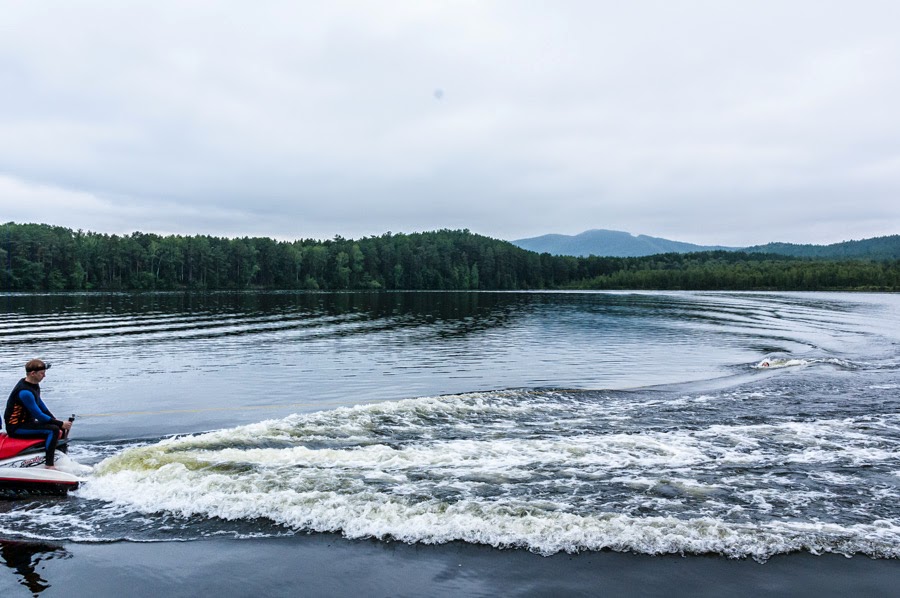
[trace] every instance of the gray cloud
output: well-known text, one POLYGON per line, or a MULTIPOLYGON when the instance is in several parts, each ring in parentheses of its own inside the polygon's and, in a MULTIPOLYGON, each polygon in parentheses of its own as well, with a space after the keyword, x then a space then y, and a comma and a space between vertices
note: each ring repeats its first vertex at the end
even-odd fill
POLYGON ((323 238, 463 227, 502 239, 606 227, 696 242, 740 245, 778 240, 825 243, 897 232, 900 179, 900 44, 893 30, 900 13, 895 2, 687 2, 484 2, 474 3, 368 2, 301 3, 181 2, 129 3, 87 2, 11 3, 0 16, 0 220, 38 221, 106 232, 144 231, 323 238))

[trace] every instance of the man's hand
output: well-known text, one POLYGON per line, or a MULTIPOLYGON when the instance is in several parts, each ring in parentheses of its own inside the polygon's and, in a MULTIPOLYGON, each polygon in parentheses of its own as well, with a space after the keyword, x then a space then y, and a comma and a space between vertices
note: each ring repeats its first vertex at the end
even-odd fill
POLYGON ((64 421, 62 427, 63 430, 68 431, 72 426, 72 422, 70 421, 64 421))

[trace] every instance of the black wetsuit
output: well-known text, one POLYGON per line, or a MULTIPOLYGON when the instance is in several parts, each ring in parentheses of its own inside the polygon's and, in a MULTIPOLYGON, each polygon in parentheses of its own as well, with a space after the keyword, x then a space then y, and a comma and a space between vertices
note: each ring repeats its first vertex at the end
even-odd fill
POLYGON ((18 438, 45 438, 46 465, 50 466, 54 465, 55 452, 58 442, 63 422, 55 418, 40 398, 40 385, 30 383, 23 378, 12 391, 9 397, 4 414, 4 419, 8 436, 18 438))

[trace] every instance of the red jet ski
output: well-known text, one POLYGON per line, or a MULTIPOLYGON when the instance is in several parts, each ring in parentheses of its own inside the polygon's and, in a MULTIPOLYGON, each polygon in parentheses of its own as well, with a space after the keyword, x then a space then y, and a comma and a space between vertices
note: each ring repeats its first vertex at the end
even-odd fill
MULTIPOLYGON (((31 492, 43 494, 65 495, 68 491, 78 488, 81 478, 65 470, 67 463, 74 463, 66 454, 68 447, 68 438, 60 437, 55 458, 58 469, 48 469, 45 465, 45 440, 38 438, 31 439, 13 438, 0 431, 0 489, 31 492)), ((77 464, 78 469, 84 467, 77 464)))

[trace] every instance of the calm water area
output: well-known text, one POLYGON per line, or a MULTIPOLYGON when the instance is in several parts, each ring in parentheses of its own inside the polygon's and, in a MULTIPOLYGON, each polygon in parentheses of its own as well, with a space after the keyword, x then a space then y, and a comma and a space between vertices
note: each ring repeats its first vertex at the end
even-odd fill
MULTIPOLYGON (((52 362, 41 393, 57 417, 77 413, 70 456, 94 469, 68 498, 16 497, 0 502, 0 537, 4 546, 39 546, 28 559, 52 559, 66 548, 122 541, 148 543, 227 541, 236 546, 276 547, 288 537, 313 535, 334 542, 363 540, 380 545, 493 547, 547 557, 609 550, 640 555, 713 555, 762 562, 790 553, 847 555, 896 562, 900 555, 900 295, 827 293, 580 292, 252 293, 196 294, 0 294, 0 367, 11 390, 31 356, 52 362)), ((26 586, 15 556, 3 556, 10 567, 0 570, 0 585, 26 586)))

